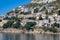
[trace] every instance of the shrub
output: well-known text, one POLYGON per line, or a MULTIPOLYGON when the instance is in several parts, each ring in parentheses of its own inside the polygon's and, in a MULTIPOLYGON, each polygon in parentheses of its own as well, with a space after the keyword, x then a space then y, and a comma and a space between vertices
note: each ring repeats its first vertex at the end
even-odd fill
POLYGON ((35 20, 35 17, 30 17, 27 19, 35 20))
POLYGON ((10 20, 10 18, 6 16, 4 19, 5 20, 10 20))
POLYGON ((1 23, 3 21, 1 20, 0 20, 1 23))
POLYGON ((55 22, 55 23, 52 24, 53 26, 59 28, 60 24, 55 22))
POLYGON ((48 14, 48 11, 46 10, 45 14, 48 14))
POLYGON ((49 29, 46 27, 44 25, 42 29, 45 31, 47 31, 49 29))
POLYGON ((29 12, 22 12, 19 14, 25 14, 23 15, 31 14, 31 11, 27 11, 29 12))
POLYGON ((20 18, 14 17, 14 16, 9 19, 11 20, 15 20, 16 21, 20 20, 20 18))
POLYGON ((6 14, 8 15, 14 11, 11 11, 6 14))
POLYGON ((34 13, 36 13, 40 10, 37 8, 35 10, 34 8, 34 13))
POLYGON ((43 20, 43 19, 40 15, 39 20, 43 20))
POLYGON ((24 15, 31 14, 31 12, 29 11, 27 12, 25 12, 24 15))
POLYGON ((15 22, 17 23, 13 24, 13 28, 14 28, 18 29, 22 27, 23 26, 19 23, 21 22, 15 22))
POLYGON ((58 12, 58 15, 60 15, 60 9, 58 12))
POLYGON ((48 19, 48 15, 44 18, 47 19, 48 19))
POLYGON ((8 22, 3 25, 3 28, 8 28, 12 27, 14 21, 13 20, 9 20, 8 22))
POLYGON ((27 22, 25 26, 26 29, 29 30, 30 30, 30 28, 34 26, 35 24, 36 26, 36 22, 27 22))
POLYGON ((48 29, 50 30, 48 31, 55 33, 57 32, 57 29, 53 27, 52 27, 48 29))

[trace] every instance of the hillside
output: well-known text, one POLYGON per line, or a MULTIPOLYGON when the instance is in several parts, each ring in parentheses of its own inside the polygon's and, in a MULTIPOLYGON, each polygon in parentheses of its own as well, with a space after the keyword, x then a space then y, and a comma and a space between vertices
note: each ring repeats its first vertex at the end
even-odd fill
MULTIPOLYGON (((41 1, 37 2, 32 2, 28 4, 21 6, 20 6, 15 9, 14 9, 6 14, 3 18, 4 21, 8 21, 6 22, 4 22, 2 26, 4 28, 11 28, 24 29, 28 30, 37 28, 37 29, 41 30, 39 28, 43 29, 45 31, 49 30, 49 31, 53 32, 57 32, 60 31, 60 30, 57 29, 60 28, 60 0, 58 0, 56 1, 50 2, 46 1, 48 2, 44 2, 42 3, 41 1), (53 29, 53 30, 52 31, 52 29, 53 29), (57 31, 57 30, 58 30, 59 31, 57 31)), ((2 22, 1 21, 1 23, 2 23, 2 22)))
MULTIPOLYGON (((23 7, 28 8, 32 8, 39 7, 39 8, 43 6, 44 5, 53 6, 57 8, 60 8, 60 1, 58 0, 53 2, 47 3, 49 2, 45 3, 30 3, 25 5, 20 8, 19 9, 19 7, 15 9, 15 13, 16 11, 18 13, 21 9, 21 8, 25 8, 23 7)), ((11 11, 6 14, 8 14, 14 11, 11 11)))

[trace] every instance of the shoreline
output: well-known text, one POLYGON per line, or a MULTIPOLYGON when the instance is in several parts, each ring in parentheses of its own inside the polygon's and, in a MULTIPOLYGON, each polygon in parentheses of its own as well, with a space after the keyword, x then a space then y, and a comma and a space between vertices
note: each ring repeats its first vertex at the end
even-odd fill
POLYGON ((24 32, 26 33, 20 32, 9 32, 5 31, 7 32, 0 32, 1 33, 9 33, 16 34, 14 33, 18 34, 22 34, 21 33, 25 34, 60 34, 60 33, 51 33, 47 32, 47 33, 46 32, 42 33, 38 33, 32 32, 33 33, 29 32, 24 32))
POLYGON ((27 31, 16 29, 3 29, 5 30, 1 30, 0 33, 18 33, 22 34, 20 33, 29 34, 60 34, 60 32, 58 33, 59 32, 55 33, 51 32, 47 31, 48 32, 42 31, 35 31, 37 30, 31 31, 29 31, 25 30, 27 31))

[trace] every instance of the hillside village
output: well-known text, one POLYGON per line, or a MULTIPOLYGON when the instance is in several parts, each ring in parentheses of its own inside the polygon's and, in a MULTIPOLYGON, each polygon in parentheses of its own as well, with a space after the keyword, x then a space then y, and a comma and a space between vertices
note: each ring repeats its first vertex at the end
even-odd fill
MULTIPOLYGON (((7 22, 10 20, 11 21, 11 20, 15 20, 12 24, 14 23, 15 24, 17 19, 18 19, 19 21, 18 21, 22 27, 23 26, 23 28, 26 28, 24 26, 26 26, 27 24, 29 24, 28 22, 31 22, 32 24, 29 25, 32 25, 31 30, 32 28, 39 29, 39 28, 42 28, 43 30, 47 31, 47 30, 50 30, 50 31, 53 30, 54 32, 56 32, 56 28, 58 32, 60 32, 60 5, 58 0, 53 0, 51 1, 51 0, 33 0, 31 3, 27 4, 28 5, 20 6, 18 8, 14 9, 6 14, 5 16, 2 17, 0 17, 0 26, 1 28, 5 28, 6 27, 6 28, 10 28, 10 27, 7 27, 3 25, 7 23, 8 24, 7 22), (52 28, 52 29, 49 29, 49 28, 52 28), (17 17, 15 18, 15 17, 17 17), (33 23, 32 23, 33 22, 33 23), (33 24, 33 25, 32 24, 33 24), (48 29, 47 29, 48 28, 48 29), (55 29, 54 28, 55 28, 55 29), (53 30, 54 29, 54 30, 53 30)), ((13 28, 13 26, 11 28, 13 28)), ((16 25, 15 26, 16 26, 16 25)), ((30 27, 29 27, 30 28, 30 27)))

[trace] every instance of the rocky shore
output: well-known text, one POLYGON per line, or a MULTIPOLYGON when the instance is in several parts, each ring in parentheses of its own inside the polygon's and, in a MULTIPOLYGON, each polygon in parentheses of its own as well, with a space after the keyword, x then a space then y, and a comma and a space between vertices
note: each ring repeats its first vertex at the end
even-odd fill
POLYGON ((60 34, 60 32, 58 33, 49 32, 49 31, 46 32, 42 30, 43 31, 39 31, 35 30, 33 31, 29 30, 31 31, 24 30, 26 31, 17 29, 9 28, 11 29, 5 29, 0 31, 2 33, 20 33, 31 34, 60 34))

